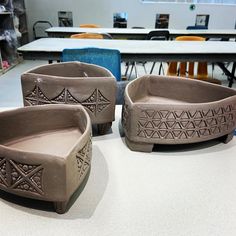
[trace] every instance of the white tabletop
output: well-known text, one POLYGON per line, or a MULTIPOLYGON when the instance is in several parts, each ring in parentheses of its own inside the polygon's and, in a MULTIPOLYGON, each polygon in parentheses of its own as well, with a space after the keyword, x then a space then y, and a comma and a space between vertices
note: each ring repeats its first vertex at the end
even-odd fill
POLYGON ((53 38, 42 38, 34 41, 18 48, 18 51, 23 52, 31 51, 50 52, 62 52, 63 49, 68 48, 72 48, 95 47, 104 48, 117 49, 123 54, 129 53, 130 54, 156 54, 154 53, 163 54, 204 54, 208 53, 221 54, 229 54, 236 53, 236 42, 205 41, 155 41, 133 40, 119 40, 87 39, 53 38))
POLYGON ((172 35, 187 35, 185 34, 191 35, 189 34, 196 35, 226 35, 224 36, 232 35, 236 35, 236 30, 234 29, 216 29, 200 30, 196 30, 176 29, 160 29, 148 28, 142 29, 122 28, 91 28, 71 27, 52 27, 47 29, 46 30, 47 33, 53 33, 57 32, 64 33, 85 33, 83 32, 92 33, 103 33, 116 34, 116 35, 120 34, 125 35, 123 34, 130 35, 141 34, 145 35, 154 30, 158 31, 159 30, 168 30, 171 36, 172 35))
POLYGON ((236 138, 227 144, 214 141, 183 146, 159 146, 159 150, 151 153, 132 152, 128 149, 120 135, 119 126, 121 107, 117 105, 116 114, 116 121, 112 124, 112 133, 102 136, 93 137, 93 153, 91 171, 87 184, 80 195, 67 213, 62 215, 52 212, 49 205, 41 206, 41 210, 36 208, 42 203, 35 203, 33 208, 27 207, 32 205, 25 198, 20 200, 16 197, 9 201, 1 191, 0 194, 0 235, 91 235, 95 236, 108 235, 130 235, 187 236, 214 236, 219 235, 236 236, 236 138), (24 201, 25 205, 19 203, 24 201))

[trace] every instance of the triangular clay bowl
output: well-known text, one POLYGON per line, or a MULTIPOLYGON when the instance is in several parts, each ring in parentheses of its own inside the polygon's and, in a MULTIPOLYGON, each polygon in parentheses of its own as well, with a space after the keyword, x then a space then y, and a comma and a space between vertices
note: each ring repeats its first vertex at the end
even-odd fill
POLYGON ((129 83, 126 88, 125 93, 125 103, 123 107, 122 118, 122 123, 124 128, 126 143, 131 150, 151 152, 154 144, 180 144, 195 143, 218 138, 225 142, 231 141, 236 125, 236 90, 218 85, 192 79, 173 77, 148 75, 139 78, 129 83))
POLYGON ((80 185, 88 172, 90 167, 91 153, 91 122, 89 116, 86 111, 82 106, 62 105, 45 105, 41 106, 37 106, 21 108, 0 112, 0 189, 21 196, 36 199, 54 202, 56 212, 63 213, 66 211, 67 204, 70 198, 80 185))

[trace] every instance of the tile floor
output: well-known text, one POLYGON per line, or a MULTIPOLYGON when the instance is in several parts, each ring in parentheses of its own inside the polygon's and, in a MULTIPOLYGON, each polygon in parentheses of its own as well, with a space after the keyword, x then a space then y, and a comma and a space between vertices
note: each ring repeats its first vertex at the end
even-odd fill
MULTIPOLYGON (((20 77, 22 73, 36 66, 47 64, 47 61, 31 60, 25 60, 10 70, 6 73, 2 75, 0 75, 0 107, 16 107, 23 106, 23 101, 22 97, 21 88, 20 77)), ((219 79, 223 82, 221 83, 225 86, 228 86, 228 82, 226 76, 222 74, 222 72, 219 68, 215 67, 214 72, 214 77, 219 79)), ((138 64, 137 68, 138 72, 138 76, 141 76, 145 74, 144 67, 140 64, 138 64)), ((146 63, 146 68, 149 73, 152 63, 146 63)), ((154 70, 153 74, 158 73, 159 66, 158 63, 154 70)), ((125 72, 125 66, 123 62, 122 67, 122 74, 126 73, 125 72)), ((213 74, 212 73, 212 68, 209 64, 209 75, 213 74)), ((130 79, 134 79, 135 77, 135 73, 133 72, 130 79)), ((236 90, 236 81, 233 86, 236 90)))

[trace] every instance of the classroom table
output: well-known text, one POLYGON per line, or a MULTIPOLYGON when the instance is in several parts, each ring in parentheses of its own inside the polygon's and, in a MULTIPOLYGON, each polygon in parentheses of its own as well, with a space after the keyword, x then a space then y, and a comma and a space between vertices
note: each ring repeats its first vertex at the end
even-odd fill
POLYGON ((18 48, 18 52, 22 54, 25 59, 61 60, 61 58, 63 49, 68 48, 75 48, 94 47, 116 49, 120 51, 122 60, 125 61, 179 61, 200 61, 215 62, 224 72, 229 78, 229 87, 231 87, 236 78, 234 74, 235 72, 235 63, 231 72, 226 68, 223 62, 236 62, 236 42, 204 41, 168 41, 124 40, 110 40, 78 39, 56 38, 41 38, 18 48))
POLYGON ((184 145, 157 145, 153 153, 134 152, 128 149, 125 143, 120 123, 121 113, 121 106, 117 106, 115 118, 110 133, 92 138, 92 155, 91 170, 82 188, 77 191, 72 200, 73 203, 67 213, 60 215, 54 212, 52 203, 23 198, 0 191, 0 235, 91 235, 95 236, 106 235, 116 236, 121 235, 198 236, 202 235, 206 236, 219 235, 236 236, 236 230, 236 146, 236 137, 226 145, 216 140, 200 143, 184 145))
POLYGON ((174 38, 178 36, 185 35, 195 35, 204 37, 209 38, 236 38, 236 30, 234 29, 219 29, 197 30, 175 29, 157 29, 149 28, 143 29, 121 28, 90 28, 70 27, 53 27, 46 29, 46 31, 49 37, 70 37, 70 35, 75 34, 88 32, 86 33, 107 33, 111 35, 114 39, 131 39, 142 40, 146 38, 147 34, 151 31, 156 30, 156 31, 161 30, 168 30, 170 34, 170 38, 174 38))

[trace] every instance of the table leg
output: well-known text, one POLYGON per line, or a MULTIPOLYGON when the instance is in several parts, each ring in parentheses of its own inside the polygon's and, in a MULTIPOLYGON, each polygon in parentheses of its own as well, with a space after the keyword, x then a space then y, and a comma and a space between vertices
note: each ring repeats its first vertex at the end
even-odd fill
POLYGON ((217 62, 217 64, 222 70, 229 79, 229 83, 228 87, 232 87, 233 84, 236 79, 235 74, 234 76, 235 72, 236 62, 233 63, 232 71, 231 72, 225 67, 224 63, 220 62, 217 62))

